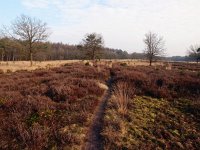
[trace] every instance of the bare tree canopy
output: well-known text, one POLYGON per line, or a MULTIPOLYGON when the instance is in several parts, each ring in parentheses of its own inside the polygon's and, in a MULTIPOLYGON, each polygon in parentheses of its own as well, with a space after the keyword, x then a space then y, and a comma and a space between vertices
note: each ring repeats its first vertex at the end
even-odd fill
POLYGON ((47 39, 49 36, 48 27, 47 29, 47 24, 42 22, 41 20, 24 15, 20 15, 22 16, 17 17, 15 21, 12 23, 10 28, 5 28, 4 32, 4 36, 9 37, 14 39, 23 41, 27 43, 30 55, 31 67, 32 65, 33 56, 33 51, 35 44, 35 43, 47 40, 47 39))
POLYGON ((190 57, 194 58, 197 62, 198 63, 200 59, 200 45, 191 45, 188 51, 190 57))
POLYGON ((103 38, 100 34, 92 33, 90 34, 86 34, 85 39, 84 37, 82 45, 83 47, 87 52, 87 56, 89 56, 92 60, 96 59, 96 58, 98 54, 100 49, 101 50, 103 47, 103 38))
POLYGON ((146 56, 149 61, 151 67, 153 61, 157 56, 161 56, 164 55, 165 49, 164 47, 165 43, 163 37, 159 37, 157 34, 150 32, 146 34, 145 35, 145 40, 144 38, 145 47, 144 54, 145 52, 146 56))

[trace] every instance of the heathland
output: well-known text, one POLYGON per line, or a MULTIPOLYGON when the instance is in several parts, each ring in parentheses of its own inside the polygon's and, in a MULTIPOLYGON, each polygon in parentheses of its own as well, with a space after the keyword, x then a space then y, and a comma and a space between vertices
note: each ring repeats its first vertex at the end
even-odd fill
POLYGON ((89 61, 73 61, 37 62, 33 63, 32 69, 27 62, 9 62, 9 64, 1 64, 0 83, 0 149, 96 149, 169 149, 198 149, 200 144, 200 64, 186 63, 174 63, 160 62, 148 67, 148 62, 133 61, 129 60, 116 61, 112 60, 108 61, 97 61, 93 63, 89 61))

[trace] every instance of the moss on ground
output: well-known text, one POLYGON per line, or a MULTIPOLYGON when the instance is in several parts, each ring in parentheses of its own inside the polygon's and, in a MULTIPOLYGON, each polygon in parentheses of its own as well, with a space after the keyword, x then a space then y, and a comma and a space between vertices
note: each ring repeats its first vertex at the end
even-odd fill
POLYGON ((106 111, 104 127, 102 134, 104 138, 104 148, 107 149, 198 149, 200 146, 200 134, 199 125, 195 118, 192 114, 186 113, 182 111, 184 107, 188 105, 185 105, 191 102, 187 100, 176 100, 176 103, 172 102, 162 99, 155 99, 148 97, 135 97, 134 100, 130 100, 129 108, 125 116, 120 115, 118 112, 114 102, 114 97, 109 101, 107 110, 106 111))

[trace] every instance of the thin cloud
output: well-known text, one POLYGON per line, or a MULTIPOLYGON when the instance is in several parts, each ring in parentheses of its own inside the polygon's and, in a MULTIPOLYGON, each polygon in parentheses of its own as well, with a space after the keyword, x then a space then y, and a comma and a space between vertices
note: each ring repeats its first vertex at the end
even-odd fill
POLYGON ((48 8, 50 12, 54 8, 56 15, 60 15, 59 20, 54 20, 58 23, 51 27, 54 32, 51 38, 55 41, 59 41, 68 42, 72 44, 77 44, 85 33, 92 32, 96 32, 101 33, 104 37, 106 46, 127 50, 130 52, 136 51, 141 52, 144 46, 143 42, 144 34, 149 31, 152 31, 164 36, 169 55, 185 55, 185 50, 190 44, 200 42, 200 30, 198 30, 200 23, 198 19, 200 12, 200 1, 198 0, 147 0, 36 0, 32 1, 28 0, 22 0, 24 6, 35 11, 35 9, 42 11, 41 8, 48 8))
POLYGON ((50 1, 46 0, 22 0, 22 3, 25 7, 30 8, 47 8, 50 3, 50 1))

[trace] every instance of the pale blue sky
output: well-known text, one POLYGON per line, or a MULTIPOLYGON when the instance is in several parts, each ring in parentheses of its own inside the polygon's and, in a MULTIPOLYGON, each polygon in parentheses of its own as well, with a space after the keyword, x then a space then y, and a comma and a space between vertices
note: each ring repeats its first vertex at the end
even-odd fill
POLYGON ((7 25, 19 15, 24 14, 38 18, 48 23, 51 30, 52 34, 49 40, 56 42, 61 42, 71 44, 78 44, 86 33, 96 32, 103 35, 105 42, 105 46, 115 48, 119 48, 130 52, 141 52, 144 48, 143 38, 145 33, 151 31, 163 36, 166 42, 167 55, 171 56, 174 55, 185 55, 188 47, 192 44, 200 44, 200 21, 199 17, 200 11, 200 0, 2 0, 0 3, 0 25, 7 25))

